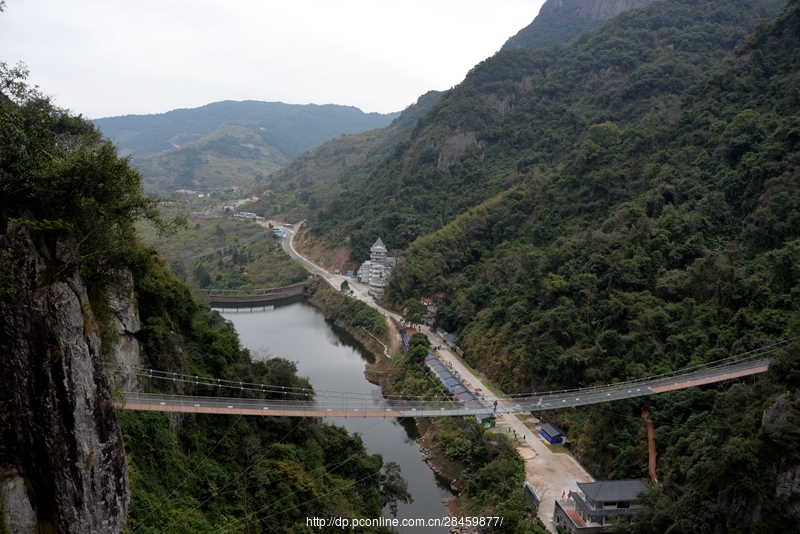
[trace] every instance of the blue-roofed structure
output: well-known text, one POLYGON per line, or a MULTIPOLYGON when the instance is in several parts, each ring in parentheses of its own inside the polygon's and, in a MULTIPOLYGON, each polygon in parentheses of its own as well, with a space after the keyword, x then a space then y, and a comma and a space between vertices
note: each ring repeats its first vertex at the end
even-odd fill
POLYGON ((566 433, 558 427, 552 424, 546 423, 541 426, 540 430, 540 434, 549 444, 554 445, 559 444, 563 444, 566 437, 566 433))
MULTIPOLYGON (((424 359, 425 364, 429 366, 432 371, 440 380, 449 392, 453 393, 457 400, 464 402, 465 408, 473 410, 486 410, 485 414, 477 415, 476 420, 485 426, 487 423, 486 418, 491 416, 491 409, 484 406, 472 392, 433 354, 429 353, 424 359)), ((493 418, 490 426, 494 426, 493 418)))
POLYGON ((454 388, 458 385, 461 385, 461 381, 457 378, 453 376, 453 377, 443 380, 445 387, 449 390, 447 391, 452 392, 454 388))
POLYGON ((452 394, 456 395, 466 392, 469 392, 468 388, 467 388, 461 384, 458 385, 453 388, 452 394))

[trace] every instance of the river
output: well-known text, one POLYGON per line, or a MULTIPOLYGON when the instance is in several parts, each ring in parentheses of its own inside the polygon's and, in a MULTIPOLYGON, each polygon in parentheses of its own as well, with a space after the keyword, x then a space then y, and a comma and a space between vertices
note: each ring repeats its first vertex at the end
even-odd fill
MULTIPOLYGON (((220 310, 223 316, 234 324, 243 345, 256 355, 267 353, 273 357, 280 357, 296 362, 299 376, 308 377, 319 398, 324 397, 326 391, 350 392, 363 395, 369 403, 380 399, 380 388, 368 382, 364 376, 365 364, 374 358, 361 344, 345 331, 326 321, 322 313, 302 297, 277 302, 263 309, 220 310)), ((328 422, 345 427, 348 431, 360 434, 368 452, 382 454, 385 463, 391 461, 401 465, 402 475, 407 481, 414 502, 408 505, 400 503, 397 519, 429 519, 446 517, 447 509, 441 502, 443 498, 453 496, 446 481, 434 473, 421 459, 415 427, 412 420, 368 418, 329 418, 328 422)), ((402 533, 448 533, 448 528, 416 527, 404 527, 402 533)))

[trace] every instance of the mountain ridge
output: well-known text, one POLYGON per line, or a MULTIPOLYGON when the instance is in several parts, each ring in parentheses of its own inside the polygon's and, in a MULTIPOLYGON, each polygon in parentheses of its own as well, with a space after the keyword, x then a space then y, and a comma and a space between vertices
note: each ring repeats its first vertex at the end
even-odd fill
POLYGON ((256 184, 254 192, 264 198, 248 209, 263 212, 267 217, 281 216, 287 220, 298 220, 310 216, 336 196, 361 185, 380 162, 393 150, 397 143, 406 139, 411 133, 418 119, 428 111, 438 100, 442 93, 437 91, 429 91, 420 97, 387 126, 361 133, 339 136, 295 159, 278 171, 256 184))
POLYGON ((506 50, 518 48, 534 49, 566 43, 574 39, 584 32, 598 26, 602 23, 624 11, 649 5, 654 0, 547 0, 542 6, 539 13, 530 24, 506 41, 501 49, 506 50))
MULTIPOLYGON (((337 115, 346 120, 336 135, 355 132, 354 127, 369 129, 387 124, 397 116, 399 112, 384 114, 363 112, 356 107, 331 104, 291 104, 250 100, 241 101, 225 100, 193 108, 181 108, 157 114, 129 115, 99 118, 92 121, 110 140, 118 145, 123 155, 158 152, 176 147, 169 140, 186 142, 198 139, 227 124, 254 124, 267 119, 285 119, 292 116, 337 115)), ((305 150, 290 155, 294 157, 305 150)), ((330 126, 323 123, 322 128, 330 126)))
POLYGON ((131 115, 97 119, 92 122, 116 145, 121 156, 132 156, 134 164, 143 171, 147 191, 168 191, 180 187, 203 190, 248 185, 302 154, 337 136, 365 131, 388 125, 399 113, 384 114, 366 113, 352 106, 326 105, 294 105, 277 102, 237 101, 228 100, 190 109, 186 108, 153 115, 131 115), (222 131, 238 126, 238 134, 226 136, 222 131), (203 155, 202 147, 208 148, 203 155))

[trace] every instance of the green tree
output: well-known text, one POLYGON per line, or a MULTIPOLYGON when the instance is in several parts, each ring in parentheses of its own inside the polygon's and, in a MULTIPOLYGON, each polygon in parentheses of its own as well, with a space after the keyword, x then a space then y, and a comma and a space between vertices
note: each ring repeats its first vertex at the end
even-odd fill
POLYGON ((212 282, 210 275, 208 271, 203 263, 198 263, 195 267, 193 271, 194 280, 198 287, 205 289, 211 286, 212 282))
POLYGON ((430 347, 430 341, 428 337, 424 334, 420 332, 416 332, 411 338, 409 342, 409 348, 412 349, 419 346, 424 347, 427 351, 430 347))
POLYGON ((402 315, 404 320, 410 323, 415 324, 422 323, 427 313, 427 307, 418 300, 414 298, 410 298, 403 303, 402 308, 402 315))
POLYGON ((59 274, 77 268, 93 290, 101 291, 108 283, 118 283, 119 269, 146 260, 149 252, 140 247, 135 226, 137 219, 149 219, 160 232, 169 231, 186 222, 179 218, 167 222, 159 217, 160 201, 142 194, 141 177, 129 164, 129 160, 118 157, 114 146, 89 122, 53 105, 50 99, 25 83, 28 72, 24 65, 12 67, 0 61, 0 194, 4 215, 33 230, 52 237, 69 235, 75 244, 73 251, 60 257, 59 274))

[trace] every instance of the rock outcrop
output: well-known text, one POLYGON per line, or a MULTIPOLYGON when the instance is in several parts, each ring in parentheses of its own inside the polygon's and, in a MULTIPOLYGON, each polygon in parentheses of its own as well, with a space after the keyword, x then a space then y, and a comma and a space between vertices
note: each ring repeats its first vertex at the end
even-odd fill
POLYGON ((129 272, 124 272, 121 277, 125 280, 124 286, 113 290, 109 296, 109 306, 113 313, 114 326, 118 337, 109 358, 112 365, 108 370, 108 374, 112 382, 112 387, 119 391, 126 392, 138 391, 140 387, 133 369, 140 367, 141 357, 141 348, 135 334, 140 331, 141 325, 133 293, 133 279, 129 272))
POLYGON ((566 43, 576 38, 582 33, 599 25, 603 22, 625 11, 646 6, 654 0, 547 0, 542 6, 538 15, 531 23, 505 42, 502 48, 507 49, 525 48, 534 49, 566 43))
POLYGON ((0 399, 3 414, 0 459, 4 469, 6 485, 13 490, 13 499, 5 498, 3 519, 7 525, 30 524, 34 513, 37 531, 96 533, 118 533, 124 528, 129 501, 127 466, 121 433, 112 401, 111 390, 102 366, 99 330, 80 274, 68 266, 70 244, 32 235, 25 227, 9 222, 0 235, 0 399))

